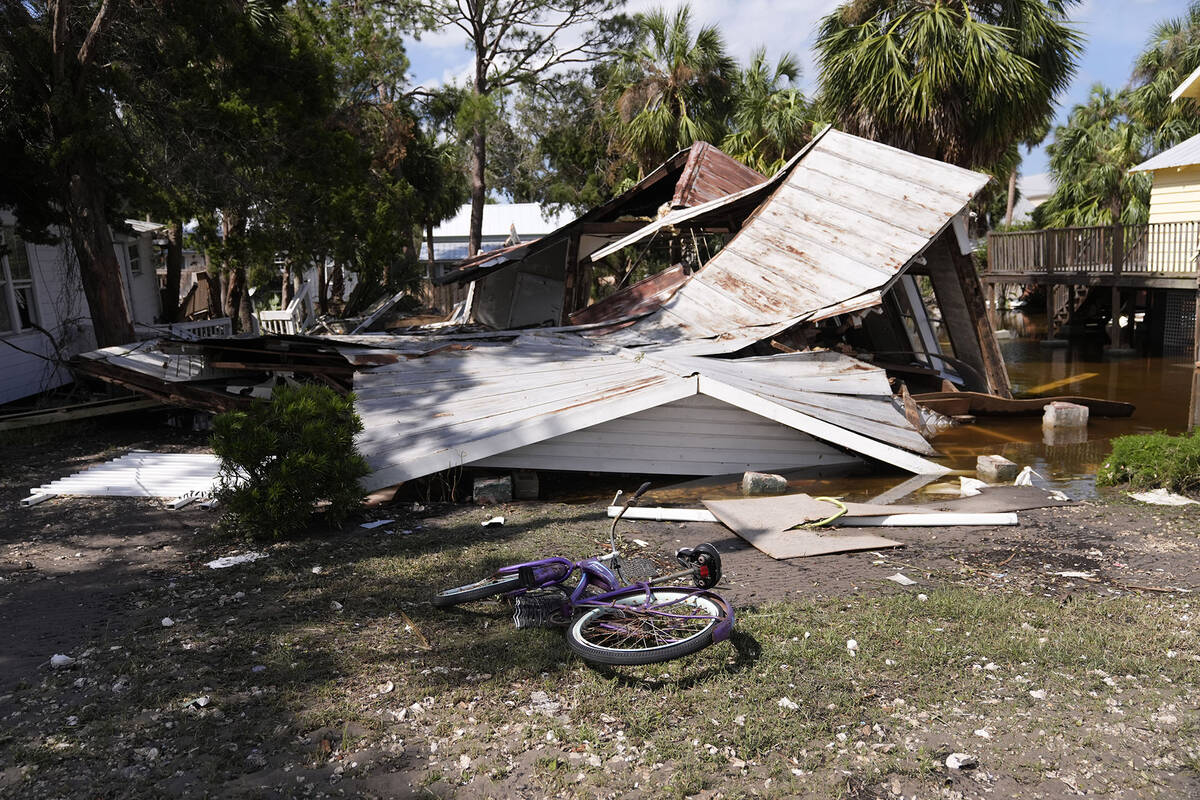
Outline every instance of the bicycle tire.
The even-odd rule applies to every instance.
[[[514,573],[509,575],[492,576],[473,583],[444,590],[433,597],[432,604],[437,607],[447,607],[480,600],[522,588],[520,577]]]
[[[643,665],[676,659],[696,652],[712,644],[714,630],[728,615],[726,603],[714,593],[679,587],[654,587],[650,589],[651,601],[660,607],[656,613],[628,606],[640,606],[648,598],[645,587],[630,587],[627,591],[609,598],[610,605],[589,608],[574,618],[566,630],[567,647],[586,660],[608,665]],[[691,608],[700,613],[693,619],[664,617],[662,604],[671,603]],[[602,630],[597,625],[608,619],[609,629]],[[676,628],[683,638],[676,638],[670,627]],[[626,623],[612,627],[614,619]],[[663,619],[669,620],[664,633]],[[665,638],[672,641],[656,641]]]

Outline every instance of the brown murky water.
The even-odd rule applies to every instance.
[[[1200,380],[1190,357],[1105,356],[1100,340],[1073,341],[1068,348],[1047,348],[1041,344],[1042,320],[1014,313],[1001,320],[1004,326],[1019,336],[1000,342],[1015,394],[1023,396],[1080,395],[1132,403],[1137,407],[1132,417],[1123,419],[1092,418],[1087,429],[1075,436],[1042,430],[1040,417],[1010,419],[986,418],[945,432],[933,442],[953,469],[973,470],[977,455],[998,453],[1022,465],[1027,465],[1079,499],[1095,494],[1095,475],[1109,452],[1112,437],[1161,430],[1176,433],[1188,430],[1195,392],[1200,391]]]

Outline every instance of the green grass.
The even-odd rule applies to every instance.
[[[144,597],[167,608],[178,623],[168,630],[151,624],[117,641],[126,651],[98,648],[76,671],[51,674],[19,696],[27,711],[12,721],[12,741],[0,746],[0,766],[37,766],[22,788],[26,797],[114,791],[126,796],[156,796],[180,769],[216,794],[247,771],[245,753],[258,747],[274,765],[293,764],[287,778],[349,764],[355,753],[402,739],[406,754],[383,757],[373,769],[410,772],[415,786],[456,786],[483,775],[524,796],[593,796],[599,787],[620,794],[639,789],[654,797],[683,798],[709,789],[733,796],[851,796],[896,775],[930,793],[941,789],[945,746],[979,753],[989,772],[1041,779],[1027,747],[1074,748],[1077,759],[1111,738],[1102,728],[1111,700],[1122,708],[1121,723],[1139,730],[1157,731],[1153,713],[1175,702],[1181,723],[1191,717],[1200,670],[1186,599],[1079,594],[1071,600],[951,585],[917,594],[848,595],[740,608],[733,639],[683,660],[645,667],[597,668],[572,658],[557,631],[513,629],[510,609],[492,601],[444,611],[427,604],[434,590],[483,574],[498,564],[551,552],[578,555],[596,551],[602,519],[592,511],[565,506],[509,507],[504,529],[480,529],[477,511],[462,511],[406,536],[363,532],[275,545],[268,558],[237,570],[198,570]],[[152,740],[164,751],[139,784],[119,776],[132,749]],[[1200,748],[1200,725],[1183,724],[1169,734],[1181,769],[1192,768]],[[560,706],[552,716],[531,711],[531,694],[541,690]],[[211,693],[216,712],[182,712],[188,699]],[[304,737],[327,727],[335,732],[329,753]],[[129,675],[131,689],[115,703],[109,686],[117,675]],[[980,727],[992,727],[996,743],[971,738]],[[219,604],[235,591],[246,591],[244,601]],[[61,727],[68,713],[80,716],[78,727]],[[75,693],[72,682],[82,676],[94,682]],[[1146,740],[1147,751],[1157,758],[1161,744]],[[848,638],[859,642],[856,657],[845,648]],[[406,630],[402,611],[420,632]]]
[[[1164,488],[1171,491],[1186,492],[1200,490],[1200,432],[1194,431],[1190,434],[1170,435],[1163,432],[1118,437],[1112,441],[1112,452],[1098,474],[1098,484],[1103,485],[1117,485],[1126,484],[1135,489]]]

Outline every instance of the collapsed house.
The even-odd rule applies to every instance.
[[[641,229],[663,209],[688,209],[760,183],[764,177],[707,143],[699,142],[677,153],[628,190],[543,237],[485,253],[461,262],[456,268],[443,271],[434,282],[440,285],[465,283],[475,285],[468,298],[469,313],[478,323],[501,330],[548,324],[572,325],[572,314],[587,307],[591,273],[588,257],[595,251]]]
[[[447,330],[344,336],[211,339],[96,351],[77,361],[79,370],[166,400],[216,410],[248,402],[282,379],[316,378],[354,396],[365,427],[358,445],[374,471],[365,488],[377,488],[462,466],[714,476],[752,469],[836,469],[878,462],[918,474],[945,473],[892,383],[957,387],[1009,396],[1007,376],[986,313],[966,234],[969,204],[988,177],[827,128],[770,179],[764,179],[703,143],[684,151],[628,192],[547,236],[461,263],[447,279],[473,282],[473,319],[494,331]],[[662,236],[681,237],[715,233],[729,237],[697,270],[678,265],[587,306],[586,261]],[[943,352],[917,279],[929,283],[952,352]],[[523,330],[513,328],[565,321],[575,324]]]

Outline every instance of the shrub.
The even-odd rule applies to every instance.
[[[1112,441],[1112,452],[1098,474],[1098,482],[1102,485],[1126,484],[1135,489],[1163,488],[1177,492],[1186,492],[1200,489],[1200,430],[1189,434],[1174,436],[1162,432],[1118,437]]]
[[[277,386],[270,401],[256,401],[248,410],[223,413],[214,418],[211,444],[221,463],[217,497],[226,509],[224,526],[257,537],[285,538],[307,528],[318,502],[326,501],[325,515],[330,524],[339,525],[361,505],[363,494],[357,480],[371,471],[354,447],[354,436],[363,426],[353,409],[353,397],[343,397],[330,388],[316,385]]]

